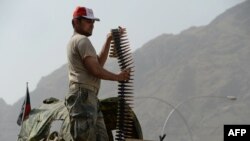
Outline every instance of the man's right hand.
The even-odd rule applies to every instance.
[[[128,68],[122,71],[118,74],[117,81],[128,81],[130,78],[131,72],[131,68]]]

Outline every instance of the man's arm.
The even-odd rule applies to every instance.
[[[98,57],[99,64],[103,67],[107,59],[110,47],[110,42],[111,44],[112,36],[110,32],[107,36],[106,40]]]
[[[106,38],[106,40],[98,57],[98,60],[101,66],[103,67],[107,59],[110,47],[110,44],[112,39],[112,35],[113,34],[109,33]],[[124,34],[125,30],[125,28],[124,28],[120,26],[118,27],[121,35]]]
[[[108,71],[101,66],[97,58],[98,57],[88,56],[84,59],[84,64],[86,68],[89,72],[90,73],[96,77],[100,79],[116,81],[124,81],[129,80],[130,76],[130,69],[125,70],[120,72],[119,74],[115,74],[111,72]]]

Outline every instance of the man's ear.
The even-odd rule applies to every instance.
[[[75,18],[75,19],[72,20],[72,23],[73,27],[78,27],[78,25],[79,25],[81,21]]]

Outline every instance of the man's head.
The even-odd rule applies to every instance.
[[[100,19],[95,17],[94,16],[93,10],[85,7],[76,7],[75,12],[74,10],[72,24],[74,28],[75,31],[86,36],[91,36],[92,34],[92,33],[94,26],[94,22],[96,21],[100,21]]]

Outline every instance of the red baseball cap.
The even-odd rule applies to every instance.
[[[100,21],[100,19],[95,17],[94,16],[93,10],[89,8],[83,7],[78,6],[78,8],[77,6],[73,14],[73,18],[83,17],[89,19],[95,20],[96,21]]]

